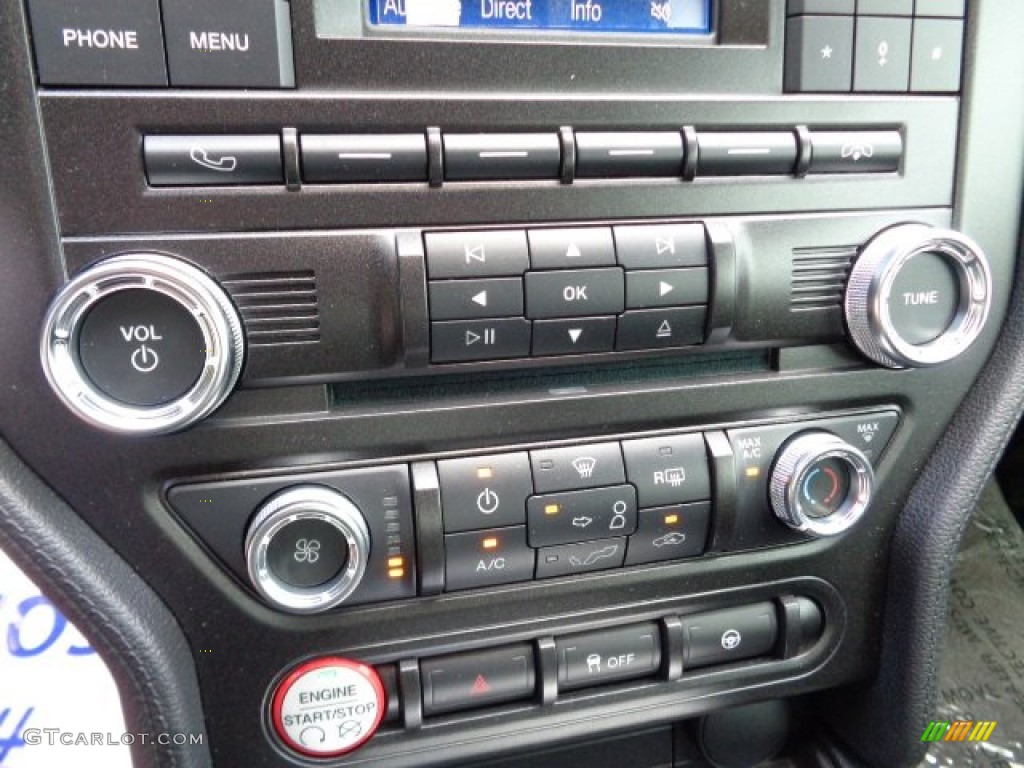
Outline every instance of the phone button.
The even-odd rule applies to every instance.
[[[144,154],[147,177],[151,186],[202,186],[284,184],[280,136],[274,135],[226,136],[196,135],[192,136],[147,136],[144,140]]]
[[[843,131],[837,132],[811,132],[812,151],[809,173],[889,173],[898,171],[903,150],[902,136],[898,131]]]

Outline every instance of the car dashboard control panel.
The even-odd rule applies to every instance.
[[[781,423],[723,425],[714,429],[522,449],[357,468],[235,480],[172,484],[165,495],[171,508],[231,573],[276,609],[294,613],[316,613],[340,606],[422,597],[699,558],[790,544],[845,532],[867,512],[874,492],[874,469],[899,425],[899,410],[888,408],[862,413],[816,417]]]

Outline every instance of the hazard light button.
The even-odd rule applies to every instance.
[[[374,669],[351,659],[339,657],[323,657],[300,665],[279,684],[271,702],[271,717],[274,730],[286,747],[301,755],[318,758],[332,758],[346,754],[358,748],[373,736],[380,724],[387,709],[387,698],[380,678]]]
[[[428,716],[498,704],[533,697],[536,687],[536,676],[533,650],[530,644],[523,643],[485,651],[450,655],[420,661],[424,714]]]

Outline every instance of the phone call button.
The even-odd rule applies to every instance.
[[[144,153],[147,176],[151,186],[205,186],[282,184],[284,180],[280,137],[275,135],[220,136],[216,135],[147,136],[144,140]]]

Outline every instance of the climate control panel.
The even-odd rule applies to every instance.
[[[806,541],[808,537],[841,535],[870,510],[875,467],[898,426],[900,414],[894,407],[866,412],[709,427],[702,430],[608,437],[599,441],[531,445],[460,456],[418,457],[389,465],[173,485],[167,493],[168,504],[233,574],[273,607],[291,613],[314,613],[340,606],[428,596],[628,568],[656,565]]]

